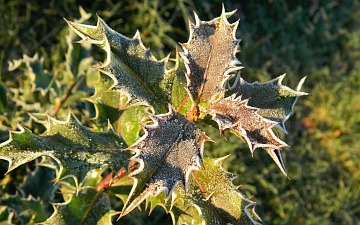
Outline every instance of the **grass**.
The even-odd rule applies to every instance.
[[[217,132],[209,131],[212,138],[218,139],[217,143],[207,146],[206,156],[221,156],[232,153],[224,166],[227,170],[240,175],[234,182],[241,185],[241,191],[258,203],[257,212],[267,224],[360,224],[360,141],[360,37],[360,3],[356,1],[280,1],[264,1],[260,4],[253,1],[242,1],[238,4],[231,1],[223,1],[227,10],[238,9],[236,16],[241,19],[237,37],[242,38],[241,51],[238,57],[245,67],[241,75],[249,82],[257,80],[264,82],[285,72],[288,74],[285,83],[293,88],[302,76],[308,76],[303,90],[312,93],[308,96],[301,98],[295,108],[295,113],[286,124],[290,134],[283,138],[291,147],[283,150],[284,161],[291,180],[285,178],[264,151],[258,149],[252,159],[246,145],[236,138],[229,135],[227,145],[220,138]],[[87,12],[97,13],[114,29],[130,37],[139,29],[145,45],[151,48],[156,57],[161,58],[170,52],[174,55],[178,42],[186,42],[188,34],[187,16],[193,19],[192,10],[196,11],[202,20],[210,19],[221,14],[221,1],[166,1],[130,1],[95,0],[91,2],[70,0],[58,1],[40,1],[0,0],[0,17],[1,81],[0,85],[1,103],[5,103],[3,89],[9,94],[9,85],[16,89],[21,81],[22,74],[7,71],[7,61],[21,58],[23,54],[34,55],[37,51],[45,58],[44,67],[53,72],[64,58],[66,47],[64,39],[67,30],[63,17],[72,20],[79,17],[78,5],[82,5]],[[0,107],[1,125],[0,140],[6,140],[6,129],[16,129],[16,121],[25,124],[32,129],[33,123],[28,123],[28,118],[11,117],[11,102],[7,102],[7,106]],[[103,54],[94,48],[95,59],[102,61]],[[12,175],[15,181],[20,180],[21,172],[16,175]],[[159,209],[156,221],[163,221]],[[2,171],[6,170],[6,163],[1,161]],[[93,16],[88,23],[94,24],[96,18]],[[145,224],[147,220],[145,216],[141,223]]]

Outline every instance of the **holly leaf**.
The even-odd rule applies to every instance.
[[[252,156],[255,149],[259,147],[264,148],[273,159],[283,173],[287,176],[283,162],[279,151],[281,147],[288,146],[285,142],[282,141],[273,133],[272,128],[279,123],[264,118],[258,114],[259,109],[254,107],[248,106],[249,99],[241,100],[241,96],[238,97],[234,94],[226,98],[222,95],[219,99],[212,103],[206,111],[212,115],[212,119],[217,122],[220,132],[226,129],[230,129],[234,134],[245,139],[250,149]]]
[[[46,72],[45,71],[43,67],[44,59],[42,56],[39,60],[39,56],[40,55],[36,54],[32,57],[30,57],[26,55],[23,56],[23,59],[16,60],[12,62],[9,62],[9,66],[8,71],[12,71],[19,68],[23,70],[25,75],[28,79],[25,85],[26,85],[29,90],[29,93],[33,92],[36,90],[41,90],[42,94],[45,95],[45,91],[48,87],[49,89],[49,84],[52,79],[52,75]]]
[[[180,59],[180,58],[177,53],[175,60],[176,64],[175,68],[178,70],[174,71],[175,75],[175,76],[172,87],[172,100],[171,104],[176,110],[184,115],[191,109],[192,102],[185,88],[187,84],[187,80],[184,71],[186,69],[184,63]]]
[[[122,137],[127,144],[129,145],[135,142],[140,137],[139,133],[142,129],[140,125],[141,123],[145,123],[148,119],[149,120],[147,112],[150,108],[147,106],[142,106],[144,105],[130,107],[126,106],[127,97],[123,94],[117,92],[107,91],[111,86],[113,82],[111,78],[103,73],[99,73],[99,81],[95,85],[95,91],[94,95],[88,98],[87,100],[93,103],[96,110],[96,116],[92,119],[95,123],[98,128],[102,128],[107,127],[109,122],[114,128],[117,134],[122,134]]]
[[[112,221],[112,217],[118,214],[119,213],[112,210],[108,211],[97,223],[97,225],[113,225]]]
[[[138,141],[128,148],[135,151],[135,155],[131,159],[139,163],[139,167],[128,175],[134,179],[134,184],[122,212],[121,216],[124,216],[141,203],[145,199],[149,196],[156,196],[164,190],[167,198],[179,182],[184,188],[188,180],[190,172],[200,168],[202,164],[203,146],[205,141],[211,140],[194,123],[190,122],[183,116],[177,112],[169,105],[169,113],[158,115],[150,115],[150,118],[154,121],[154,125],[142,125],[145,133]]]
[[[88,73],[92,73],[95,71],[90,66],[94,60],[90,55],[90,51],[91,45],[86,43],[79,45],[73,44],[74,40],[75,40],[77,35],[73,30],[69,29],[69,33],[66,37],[66,42],[68,46],[68,50],[65,56],[66,61],[65,65],[66,69],[65,83],[69,83],[73,82],[76,78],[80,76]],[[86,12],[82,7],[79,7],[79,11],[81,16],[80,19],[74,20],[78,23],[82,23],[86,21],[91,18],[91,14]]]
[[[118,130],[118,123],[119,119],[125,108],[123,104],[125,103],[120,93],[118,92],[111,92],[107,90],[112,86],[113,82],[111,78],[103,73],[99,73],[98,80],[95,84],[95,93],[90,97],[86,99],[94,104],[96,113],[95,117],[91,120],[95,122],[97,127],[107,127],[109,122],[113,126],[116,131]],[[114,101],[115,98],[118,101]]]
[[[45,210],[44,211],[44,206],[40,200],[37,200],[30,196],[26,198],[22,198],[18,193],[7,198],[0,198],[0,205],[9,207],[10,208],[15,212],[15,216],[21,220],[23,224],[26,224],[30,222],[33,223],[41,222],[45,220],[46,220],[47,216]]]
[[[93,188],[87,187],[85,188],[81,188],[78,194],[74,193],[66,202],[62,203],[54,203],[54,212],[43,224],[53,225],[54,224],[62,225],[85,224],[103,224],[98,222],[100,221],[105,222],[111,215],[110,211],[111,209],[110,201],[109,200],[104,192],[98,192]],[[112,224],[110,223],[103,223],[106,224]]]
[[[127,167],[129,155],[128,151],[122,151],[122,148],[126,147],[122,138],[111,129],[105,132],[93,132],[89,129],[81,125],[74,115],[70,113],[66,121],[59,121],[53,118],[49,117],[46,124],[47,129],[45,133],[40,136],[33,133],[29,130],[20,126],[20,131],[14,131],[10,132],[10,137],[8,141],[0,144],[0,158],[9,161],[9,165],[8,172],[16,168],[21,165],[33,160],[41,156],[48,156],[54,159],[59,165],[59,169],[55,181],[59,180],[66,177],[73,177],[76,183],[80,182],[83,183],[88,172],[93,169],[101,168],[108,166],[113,170],[117,171],[124,167]]]
[[[121,125],[119,129],[120,129],[120,133],[124,135],[121,135],[128,145],[130,145],[136,142],[140,137],[140,132],[142,129],[141,124],[145,124],[145,123],[149,122],[148,111],[148,107],[146,106],[133,106],[126,109],[120,118],[119,124]]]
[[[231,88],[230,94],[236,93],[238,96],[242,96],[243,99],[249,99],[248,105],[254,107],[259,108],[258,114],[268,119],[279,123],[276,125],[286,133],[285,123],[293,112],[293,108],[299,96],[307,95],[307,93],[300,91],[301,87],[305,80],[305,77],[301,79],[295,90],[291,89],[288,87],[282,84],[283,78],[284,80],[286,74],[284,74],[270,81],[263,83],[253,82],[255,83],[248,83],[243,79],[239,76],[236,83],[232,89]]]
[[[180,224],[184,225],[197,224],[204,224],[199,211],[202,209],[200,209],[195,205],[187,199],[182,198],[175,195],[176,200],[175,201],[176,203],[172,205],[171,209],[169,212],[172,218],[173,224]],[[181,190],[177,190],[180,189],[176,187],[175,191],[178,191],[182,193]]]
[[[184,52],[179,54],[184,60],[186,68],[187,86],[187,90],[193,102],[199,104],[208,102],[216,96],[224,91],[224,85],[228,78],[230,73],[241,69],[240,62],[235,56],[236,50],[240,41],[235,38],[235,33],[238,25],[238,21],[232,24],[228,23],[226,16],[234,15],[234,12],[226,13],[223,5],[222,13],[221,16],[207,22],[201,21],[195,13],[195,24],[190,22],[190,36],[188,42],[182,45]]]
[[[26,175],[22,184],[17,188],[23,197],[27,197],[31,196],[37,199],[42,199],[44,206],[48,207],[48,202],[54,201],[53,200],[55,192],[58,188],[58,185],[54,185],[53,181],[56,175],[54,169],[49,167],[41,166],[36,165],[34,171],[28,171]]]
[[[125,93],[128,97],[127,105],[145,104],[154,107],[155,112],[165,112],[167,103],[171,102],[171,96],[172,84],[174,77],[176,68],[169,70],[165,69],[169,56],[159,61],[153,56],[149,49],[146,49],[141,40],[138,31],[133,38],[128,38],[114,31],[98,16],[98,22],[96,26],[85,25],[67,21],[69,25],[82,39],[81,43],[85,42],[98,45],[106,52],[107,56],[106,60],[103,65],[97,68],[98,70],[112,78],[115,81],[110,90]]]
[[[19,68],[26,77],[19,77],[19,85],[14,84],[10,85],[17,88],[9,88],[9,100],[15,103],[17,107],[21,107],[22,111],[16,112],[16,117],[13,117],[18,121],[26,121],[27,116],[23,115],[26,111],[43,113],[48,112],[52,115],[55,115],[59,118],[66,118],[69,106],[73,108],[73,112],[77,113],[79,109],[73,106],[84,98],[88,96],[88,92],[92,92],[92,85],[91,80],[99,73],[90,66],[94,60],[90,56],[90,44],[72,45],[76,35],[75,32],[69,29],[69,34],[65,36],[68,49],[64,61],[60,63],[56,61],[63,60],[54,55],[53,56],[56,69],[49,71],[44,68],[44,58],[36,54],[32,57],[24,55],[22,59],[16,60],[9,62],[9,72]],[[86,21],[90,16],[80,6],[80,11],[81,17],[78,21]],[[86,78],[88,83],[84,82]]]
[[[261,220],[254,211],[256,203],[248,199],[234,186],[232,182],[237,176],[222,169],[222,163],[228,156],[216,159],[204,158],[204,166],[202,170],[192,172],[185,192],[185,190],[178,188],[174,191],[171,206],[171,210],[174,222],[178,224],[192,224],[196,220],[198,225],[202,222],[206,224],[248,224],[255,225],[262,224]]]

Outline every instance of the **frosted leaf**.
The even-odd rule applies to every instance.
[[[287,176],[279,151],[274,152],[273,150],[278,150],[282,147],[287,146],[287,144],[279,139],[272,130],[272,128],[279,123],[264,118],[258,114],[259,109],[248,106],[249,99],[241,100],[241,96],[236,98],[234,93],[233,95],[226,98],[222,96],[216,101],[211,104],[207,112],[213,116],[212,119],[217,122],[220,131],[227,129],[229,129],[238,136],[244,137],[249,147],[252,155],[257,147],[265,148],[275,161],[283,173]]]
[[[235,56],[236,50],[240,41],[235,38],[235,34],[238,22],[231,24],[227,21],[224,6],[221,16],[207,22],[201,21],[195,13],[196,24],[190,23],[190,36],[188,42],[181,45],[183,46],[184,52],[179,54],[184,60],[186,68],[187,86],[188,93],[193,101],[198,104],[210,101],[216,95],[224,91],[224,84],[229,77],[229,73],[241,69],[240,62]]]
[[[107,56],[106,61],[97,69],[112,78],[115,82],[109,90],[122,92],[128,96],[128,105],[150,105],[154,108],[156,112],[162,112],[166,111],[166,104],[171,102],[171,96],[172,84],[174,77],[176,68],[169,70],[165,69],[169,56],[161,60],[157,60],[152,54],[149,49],[145,48],[138,32],[131,38],[126,37],[110,28],[99,16],[98,21],[96,26],[85,25],[67,21],[70,27],[82,38],[82,42],[94,44],[98,45],[106,52]]]
[[[278,122],[277,126],[287,133],[286,129],[284,124],[293,112],[293,108],[299,96],[307,95],[307,93],[300,91],[302,85],[305,80],[305,77],[301,80],[295,90],[292,89],[282,84],[283,79],[285,78],[285,74],[284,74],[270,81],[263,83],[253,82],[255,83],[248,83],[240,77],[237,78],[237,81],[230,93],[235,93],[245,99],[249,98],[248,105],[259,108],[258,114],[264,117],[273,121]]]
[[[143,125],[145,133],[138,141],[128,148],[135,151],[135,155],[131,159],[139,163],[139,168],[129,175],[134,179],[134,185],[127,202],[122,212],[122,216],[127,214],[149,196],[156,196],[164,190],[167,198],[179,182],[185,188],[191,171],[199,169],[202,164],[203,146],[205,141],[210,140],[195,124],[186,120],[186,118],[169,106],[169,113],[158,115],[150,115],[150,118],[154,121],[154,125]]]
[[[129,155],[127,151],[121,151],[126,146],[121,138],[111,129],[105,132],[93,132],[89,129],[81,125],[74,115],[70,113],[66,121],[60,121],[50,117],[46,124],[47,130],[40,136],[36,135],[26,128],[20,127],[20,131],[14,131],[10,132],[10,137],[8,141],[0,144],[0,158],[9,161],[9,167],[8,172],[16,168],[21,165],[31,161],[41,156],[51,156],[59,165],[59,171],[55,180],[57,181],[66,177],[73,177],[76,183],[79,181],[83,183],[87,174],[90,170],[107,166],[117,171],[124,167],[127,167]]]
[[[204,224],[239,224],[258,225],[263,223],[254,211],[256,203],[247,198],[234,186],[232,182],[237,176],[224,170],[221,165],[227,156],[218,159],[204,158],[204,168],[199,171],[193,171],[185,191],[179,188],[177,188],[172,196],[171,210],[173,219],[177,224],[193,224],[190,222],[196,220],[199,224],[198,218],[199,216]],[[194,209],[196,209],[198,216],[195,215]]]
[[[14,212],[18,221],[22,224],[33,224],[44,221],[47,217],[46,212],[46,210],[43,204],[40,200],[33,197],[34,196],[23,197],[18,193],[15,194],[7,197],[6,195],[0,197],[0,205],[2,206],[6,206]],[[7,224],[14,224],[12,223],[6,223],[2,222],[2,223]]]

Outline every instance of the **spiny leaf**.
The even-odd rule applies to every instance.
[[[201,210],[188,199],[186,199],[178,196],[178,194],[184,188],[177,185],[172,193],[171,197],[171,201],[166,198],[166,193],[162,192],[156,196],[149,196],[146,200],[146,210],[149,206],[149,216],[157,206],[162,207],[166,213],[170,213],[172,218],[173,224],[202,224],[203,221],[199,214],[199,210]],[[191,177],[188,178],[191,179]]]
[[[158,206],[162,207],[166,212],[171,214],[173,224],[203,224],[203,220],[200,216],[198,207],[195,205],[188,199],[183,196],[179,196],[179,193],[184,193],[183,188],[184,187],[176,186],[171,196],[171,201],[165,198],[167,193],[163,192],[156,196],[149,196],[146,200],[146,208],[150,207],[149,214]],[[188,178],[191,180],[191,176]]]
[[[45,96],[49,91],[56,96],[55,89],[55,84],[52,84],[52,86],[49,86],[53,77],[49,72],[45,72],[43,67],[44,59],[42,56],[39,60],[39,55],[35,54],[32,58],[27,55],[23,55],[23,59],[15,60],[13,62],[9,62],[9,66],[8,70],[11,71],[18,69],[22,69],[24,72],[24,74],[27,78],[24,84],[23,96],[24,100],[32,102],[36,102],[34,93],[36,91],[40,92],[41,96]]]
[[[189,110],[191,109],[192,103],[190,98],[189,97],[187,92],[184,88],[186,85],[186,80],[185,76],[180,76],[182,75],[178,76],[174,79],[173,89],[173,93],[172,106],[174,106],[174,108],[184,115],[186,115]]]
[[[143,200],[149,196],[155,196],[164,190],[167,198],[179,182],[185,188],[190,172],[195,169],[199,169],[202,164],[203,146],[205,141],[211,140],[194,124],[185,119],[186,118],[177,112],[169,105],[169,112],[158,116],[152,115],[149,117],[154,121],[154,125],[143,125],[145,135],[128,148],[135,151],[135,155],[131,159],[139,163],[140,167],[129,175],[134,179],[134,185],[123,210],[122,215],[129,213],[132,209],[139,205]]]
[[[26,197],[28,198],[23,198],[17,194],[16,194],[6,198],[0,198],[0,205],[7,206],[13,210],[18,218],[22,221],[23,224],[27,224],[29,222],[33,223],[40,222],[46,220],[47,216],[43,207],[43,205],[39,200],[35,200],[32,196]]]
[[[90,44],[72,45],[76,35],[74,31],[70,30],[69,34],[65,36],[68,50],[65,56],[65,61],[53,67],[57,69],[50,71],[45,70],[43,66],[44,59],[37,54],[32,57],[24,55],[22,59],[13,61],[9,63],[9,72],[20,68],[25,76],[25,80],[19,84],[16,88],[9,88],[10,95],[9,100],[15,102],[17,107],[21,107],[23,112],[17,112],[20,117],[20,121],[25,120],[19,114],[27,111],[44,113],[47,112],[54,116],[55,115],[59,118],[66,118],[68,112],[67,109],[75,103],[88,96],[89,86],[85,86],[84,78],[91,80],[98,72],[91,67],[93,60],[90,56]],[[84,21],[88,19],[90,15],[85,13],[80,7],[81,18],[77,21]],[[73,109],[75,114],[78,109]]]
[[[156,196],[148,196],[150,197],[146,198],[146,202],[145,209],[149,208],[149,216],[152,213],[155,208],[155,207],[159,206],[163,208],[166,212],[167,214],[168,212],[166,204],[166,193],[164,192],[162,192]]]
[[[227,129],[229,129],[238,136],[244,137],[249,147],[252,155],[255,149],[259,147],[267,149],[267,152],[274,158],[275,156],[278,160],[275,161],[283,173],[287,176],[281,157],[279,150],[275,155],[273,150],[278,150],[282,147],[287,146],[287,144],[282,141],[273,133],[272,128],[278,123],[264,118],[257,113],[260,109],[248,106],[249,99],[241,100],[241,96],[237,97],[234,94],[226,98],[222,96],[216,101],[212,103],[206,111],[213,116],[212,119],[217,122],[220,131]]]
[[[69,176],[74,178],[76,183],[78,180],[83,183],[86,176],[89,171],[96,168],[101,168],[108,166],[116,171],[124,167],[127,167],[129,155],[127,151],[122,151],[122,147],[126,147],[121,137],[116,134],[111,128],[106,132],[99,132],[95,133],[80,124],[78,120],[70,112],[67,121],[59,121],[53,118],[49,117],[47,124],[47,131],[41,136],[36,135],[26,128],[20,127],[20,132],[10,132],[10,139],[0,145],[0,158],[9,161],[9,167],[8,172],[23,164],[42,156],[49,156],[56,160],[60,167],[56,180]]]
[[[200,225],[204,224],[204,220],[201,218],[200,213],[200,209],[189,201],[185,201],[182,199],[178,198],[175,206],[173,206],[169,212],[172,218],[173,224],[190,225]],[[176,190],[178,189],[177,187]]]
[[[108,122],[110,122],[117,134],[122,134],[122,137],[128,145],[134,143],[139,137],[139,133],[141,129],[140,123],[144,123],[149,120],[147,112],[149,107],[147,106],[137,106],[127,107],[126,105],[127,97],[123,94],[116,92],[108,91],[112,84],[112,79],[108,76],[100,72],[99,81],[95,85],[95,91],[94,95],[87,99],[95,105],[96,112],[96,116],[92,119],[95,123],[98,128],[103,128],[108,126]]]
[[[20,68],[24,69],[25,73],[29,80],[29,85],[31,85],[31,91],[35,91],[36,88],[40,88],[44,90],[47,88],[52,78],[53,77],[49,74],[44,72],[43,65],[44,59],[42,56],[39,60],[39,56],[40,55],[36,54],[32,57],[30,57],[26,55],[23,56],[23,59],[18,60],[11,63],[8,69],[10,71],[12,71],[20,67]]]
[[[73,194],[66,202],[62,203],[54,203],[54,213],[43,224],[51,225],[55,224],[60,225],[87,224],[91,225],[96,224],[109,212],[111,208],[109,200],[104,192],[98,192],[93,188],[87,187],[85,188],[81,188],[78,194]]]
[[[107,90],[111,87],[113,82],[111,78],[103,73],[99,73],[98,77],[98,81],[95,85],[95,92],[93,96],[86,99],[95,105],[96,113],[95,118],[92,119],[98,127],[107,127],[109,122],[111,123],[115,130],[118,130],[117,126],[117,122],[124,110],[123,104],[125,103],[121,96],[120,92],[111,92]]]
[[[191,108],[192,103],[187,91],[184,87],[186,86],[187,81],[186,77],[184,73],[185,68],[185,64],[181,61],[177,53],[175,58],[176,64],[175,68],[178,70],[174,70],[175,76],[174,81],[172,87],[172,100],[171,104],[176,110],[184,115],[188,112]]]
[[[248,83],[238,76],[236,83],[230,92],[231,94],[235,93],[245,99],[249,98],[248,105],[254,107],[259,108],[258,114],[266,118],[279,123],[278,125],[283,131],[287,133],[286,129],[284,124],[293,112],[293,108],[297,100],[298,96],[303,96],[308,94],[304,92],[300,92],[301,87],[306,78],[301,79],[295,90],[290,89],[289,87],[285,86],[281,83],[285,77],[286,74],[284,74],[270,81],[263,83],[253,82],[255,83]]]
[[[68,46],[68,50],[65,56],[66,60],[65,66],[67,74],[66,79],[69,79],[69,81],[74,80],[79,76],[83,75],[92,70],[93,69],[89,67],[94,60],[90,55],[90,48],[91,48],[90,44],[84,43],[80,45],[74,45],[73,43],[76,37],[76,33],[70,29],[69,33],[66,37],[66,42]],[[91,13],[86,13],[82,7],[78,7],[82,18],[74,21],[78,23],[82,23],[86,21],[91,17]]]
[[[174,73],[170,70],[166,70],[167,57],[159,61],[153,56],[149,49],[145,48],[140,38],[138,31],[133,38],[128,38],[114,31],[99,17],[97,26],[92,26],[79,24],[67,21],[70,27],[74,29],[77,34],[82,38],[82,42],[96,44],[106,51],[107,58],[103,65],[98,68],[100,71],[110,76],[115,82],[111,90],[125,93],[129,99],[128,105],[140,104],[144,104],[153,106],[156,112],[164,112],[166,109],[165,105],[171,101],[171,89]]]
[[[261,221],[254,211],[255,203],[251,201],[238,191],[232,182],[236,177],[235,175],[224,170],[221,165],[228,156],[216,159],[204,158],[204,168],[198,171],[193,171],[185,191],[181,189],[177,188],[173,195],[172,211],[176,211],[177,217],[173,218],[177,221],[184,221],[180,224],[193,224],[189,222],[184,222],[188,216],[190,207],[198,210],[198,214],[206,224],[261,224]]]
[[[36,165],[35,169],[32,171],[28,171],[23,183],[17,188],[23,197],[27,197],[31,195],[33,197],[42,199],[44,202],[44,204],[48,204],[48,202],[53,201],[54,193],[58,189],[58,185],[54,185],[51,181],[55,179],[55,172],[52,168],[41,166]]]
[[[231,24],[227,21],[224,6],[223,8],[221,16],[208,22],[201,21],[195,13],[196,24],[190,23],[190,36],[188,42],[182,45],[185,53],[179,53],[184,60],[187,70],[186,74],[187,80],[187,89],[192,100],[197,104],[207,102],[213,98],[216,95],[224,91],[224,83],[229,77],[229,73],[241,69],[238,65],[241,63],[235,56],[236,50],[240,40],[235,39],[235,34],[238,22]],[[229,13],[231,16],[234,12]]]

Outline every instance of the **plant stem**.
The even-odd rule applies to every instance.
[[[119,170],[113,178],[113,172],[110,173],[97,184],[94,188],[98,191],[102,191],[109,187],[113,184],[117,182],[119,180],[128,175],[125,169],[123,168]],[[130,173],[136,169],[138,165],[137,164],[136,162],[132,161],[131,161],[129,165],[129,173]]]
[[[61,98],[60,102],[59,102],[55,105],[54,109],[50,115],[50,116],[55,117],[58,112],[59,111],[61,107],[67,99],[72,93],[72,91],[80,79],[80,77],[78,77],[71,85],[67,91]]]
[[[127,175],[127,174],[124,168],[123,168],[119,170],[113,178],[113,172],[109,173],[106,177],[102,179],[100,183],[97,184],[94,188],[98,191],[102,191],[107,188],[111,186],[114,183]]]

